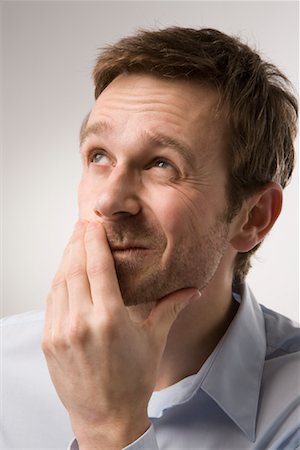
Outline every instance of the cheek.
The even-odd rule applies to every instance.
[[[195,235],[199,228],[200,218],[204,213],[203,210],[203,205],[201,201],[201,195],[197,194],[192,195],[188,195],[183,192],[173,188],[160,194],[156,200],[156,208],[154,209],[155,213],[158,218],[170,245],[174,245],[182,240],[187,240],[191,234]]]

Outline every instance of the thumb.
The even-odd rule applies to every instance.
[[[192,301],[196,300],[200,298],[201,294],[197,289],[193,288],[186,288],[172,293],[160,300],[152,311],[147,321],[159,339],[167,338],[167,336],[173,323],[174,323],[181,311]]]

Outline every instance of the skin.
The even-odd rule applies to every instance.
[[[227,127],[222,115],[217,112],[218,94],[206,86],[184,81],[168,81],[145,75],[123,75],[115,79],[97,99],[82,137],[83,172],[79,190],[79,205],[80,219],[68,244],[48,297],[45,327],[42,344],[54,386],[67,410],[81,450],[121,449],[141,436],[149,426],[147,404],[152,393],[198,371],[232,321],[237,308],[231,298],[233,264],[237,251],[247,251],[258,243],[271,228],[281,209],[281,189],[273,182],[244,203],[238,215],[228,224],[225,219],[227,207],[225,186],[226,180]]]
[[[206,90],[206,97],[200,94],[193,99],[193,103],[200,102],[196,109],[191,103],[195,86],[186,85],[184,95],[179,95],[177,85],[147,77],[133,77],[120,77],[111,84],[100,97],[90,116],[82,141],[83,173],[79,191],[79,205],[80,217],[91,221],[98,220],[103,224],[111,247],[127,245],[127,240],[142,246],[144,250],[130,255],[125,252],[113,252],[121,291],[126,305],[152,302],[179,288],[196,287],[201,290],[208,284],[228,245],[228,226],[222,218],[225,212],[226,199],[225,192],[225,163],[218,153],[226,141],[226,128],[223,120],[215,111],[218,98],[215,92]],[[153,142],[154,138],[159,133],[187,147],[186,154],[177,151],[164,143]],[[100,122],[106,125],[99,129]]]

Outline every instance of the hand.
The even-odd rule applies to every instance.
[[[65,252],[59,269],[54,279],[47,303],[46,317],[42,345],[52,380],[59,396],[69,414],[73,429],[81,449],[117,449],[122,448],[135,440],[145,432],[149,426],[147,414],[147,405],[155,386],[157,371],[169,331],[179,313],[193,296],[199,292],[195,289],[186,289],[172,294],[159,301],[145,321],[138,323],[132,321],[123,302],[118,283],[113,260],[103,226],[95,223],[78,222]]]

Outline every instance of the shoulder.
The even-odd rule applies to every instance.
[[[300,383],[300,329],[297,323],[277,312],[257,303],[252,293],[249,290],[251,303],[255,306],[255,311],[260,319],[261,343],[264,347],[265,351],[264,361],[261,367],[261,376],[258,393],[257,428],[257,448],[267,448],[271,449],[286,448],[296,448],[294,442],[298,442],[300,403]],[[258,328],[253,327],[253,333],[257,333]]]
[[[278,313],[263,306],[261,306],[265,321],[266,345],[266,355],[261,388],[262,400],[261,407],[269,418],[275,414],[278,421],[278,428],[284,436],[284,430],[290,427],[291,430],[295,430],[300,411],[299,379],[300,373],[300,330],[298,324],[286,317]]]
[[[266,355],[266,359],[272,359],[280,356],[289,355],[300,352],[300,331],[299,324],[284,316],[279,313],[272,310],[262,305],[261,306],[265,322],[266,343],[267,347]]]
[[[300,363],[300,331],[299,324],[284,316],[279,313],[261,305],[262,312],[264,317],[266,344],[266,349],[264,375],[264,381],[272,390],[277,392],[277,398],[281,397],[278,391],[288,399],[293,400],[297,397],[299,402],[299,385]]]

